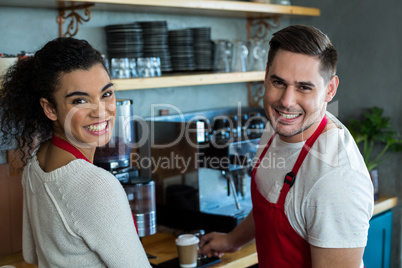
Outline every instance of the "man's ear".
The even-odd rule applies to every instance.
[[[50,120],[55,121],[57,120],[57,115],[55,107],[46,99],[45,98],[41,98],[40,101],[40,103],[42,107],[45,114]]]
[[[325,102],[330,102],[334,97],[337,91],[338,86],[339,84],[339,80],[338,76],[334,75],[330,80],[327,85],[327,90],[325,98]]]

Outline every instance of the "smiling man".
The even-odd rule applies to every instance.
[[[202,253],[220,256],[225,252],[234,252],[255,237],[257,248],[259,267],[357,267],[363,267],[362,257],[367,240],[369,223],[373,210],[373,189],[369,175],[359,151],[351,135],[343,124],[327,111],[327,104],[335,96],[339,82],[336,72],[337,52],[327,36],[314,27],[295,25],[283,29],[274,34],[270,44],[265,81],[264,109],[269,120],[257,153],[258,160],[253,170],[251,186],[253,209],[244,221],[228,234],[212,233],[206,235],[201,239]],[[263,164],[273,158],[285,160],[286,164],[280,167]]]

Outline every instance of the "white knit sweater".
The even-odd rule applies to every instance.
[[[39,268],[46,267],[107,267],[111,268],[150,267],[147,257],[136,232],[126,194],[120,183],[112,174],[85,161],[78,159],[71,162],[67,165],[48,173],[44,172],[40,167],[35,154],[25,168],[22,181],[24,190],[23,215],[23,257],[29,263],[38,264]]]

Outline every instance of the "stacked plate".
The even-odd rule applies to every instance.
[[[106,35],[107,41],[107,50],[109,58],[136,58],[143,57],[143,50],[144,44],[142,36],[142,30],[139,24],[135,23],[128,24],[124,24],[114,25],[105,26]]]
[[[161,61],[161,68],[162,72],[169,72],[173,70],[171,64],[171,60],[169,51],[167,21],[149,21],[147,22],[136,22],[141,26],[143,34],[144,46],[144,57],[159,57]]]
[[[191,28],[193,34],[193,38],[194,56],[196,66],[196,70],[205,71],[212,70],[213,66],[213,54],[214,44],[211,40],[211,27],[202,27],[200,28]]]
[[[169,49],[171,57],[172,66],[174,71],[192,71],[196,69],[194,58],[193,40],[192,29],[183,29],[181,30],[172,30],[168,32],[169,38]]]

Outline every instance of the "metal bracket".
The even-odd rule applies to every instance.
[[[251,18],[247,19],[247,29],[248,39],[252,38],[265,39],[269,39],[269,38],[268,34],[271,29],[279,28],[280,26],[280,21],[279,16],[272,16],[274,17],[266,18]],[[272,20],[272,22],[271,22],[267,20]]]
[[[91,18],[91,12],[90,7],[94,6],[94,4],[87,3],[76,5],[72,1],[69,6],[66,6],[64,1],[59,1],[58,3],[59,7],[58,8],[59,14],[57,18],[57,22],[59,25],[59,37],[70,37],[75,36],[78,32],[79,28],[79,24],[81,24],[84,22],[88,22]],[[63,33],[63,24],[67,19],[71,20],[67,27],[66,31],[67,32]],[[79,14],[76,10],[84,10],[84,17]]]
[[[248,93],[248,106],[251,107],[263,107],[263,99],[265,90],[263,82],[249,82],[247,83]]]

